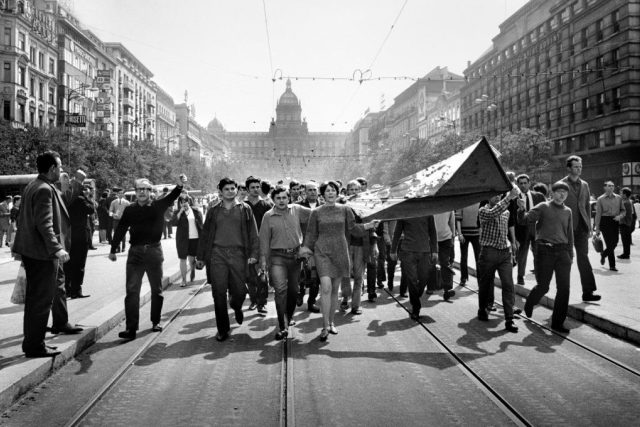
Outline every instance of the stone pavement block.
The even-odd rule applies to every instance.
[[[0,324],[0,372],[0,412],[10,406],[17,398],[42,381],[54,371],[95,342],[124,319],[124,308],[126,253],[119,254],[116,263],[108,260],[109,245],[97,245],[98,251],[90,251],[87,263],[83,291],[92,297],[67,301],[70,323],[82,326],[85,330],[79,335],[46,335],[47,344],[57,346],[62,353],[54,359],[26,359],[21,351],[23,316],[23,306],[12,305],[9,300],[13,287],[12,278],[16,278],[19,265],[17,261],[6,262],[0,265],[0,313],[2,317]],[[165,256],[163,285],[165,289],[173,282],[180,279],[175,240],[161,240]],[[141,292],[141,306],[150,301],[150,290],[145,276]],[[148,319],[140,318],[143,325]]]

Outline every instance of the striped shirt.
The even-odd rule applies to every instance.
[[[510,248],[511,244],[508,238],[508,226],[510,214],[507,209],[509,206],[509,199],[505,197],[492,207],[489,203],[478,210],[478,216],[481,229],[479,242],[481,246],[488,246],[497,249],[505,249]]]

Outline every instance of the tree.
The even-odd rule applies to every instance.
[[[549,182],[551,178],[551,170],[555,165],[556,161],[553,157],[553,143],[543,132],[533,129],[523,128],[516,132],[508,132],[502,135],[502,149],[500,161],[503,167],[507,170],[513,170],[516,174],[525,173],[529,175],[532,181],[536,181]]]

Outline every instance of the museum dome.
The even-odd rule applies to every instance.
[[[287,78],[286,86],[286,90],[281,96],[278,103],[280,105],[298,105],[299,101],[296,95],[292,92],[291,87],[291,80]]]

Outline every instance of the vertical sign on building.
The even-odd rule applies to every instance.
[[[96,102],[97,106],[96,117],[96,123],[99,131],[99,135],[109,137],[111,136],[111,118],[112,102],[111,80],[112,70],[107,69],[105,70],[97,70],[96,85],[99,89],[99,93]]]

